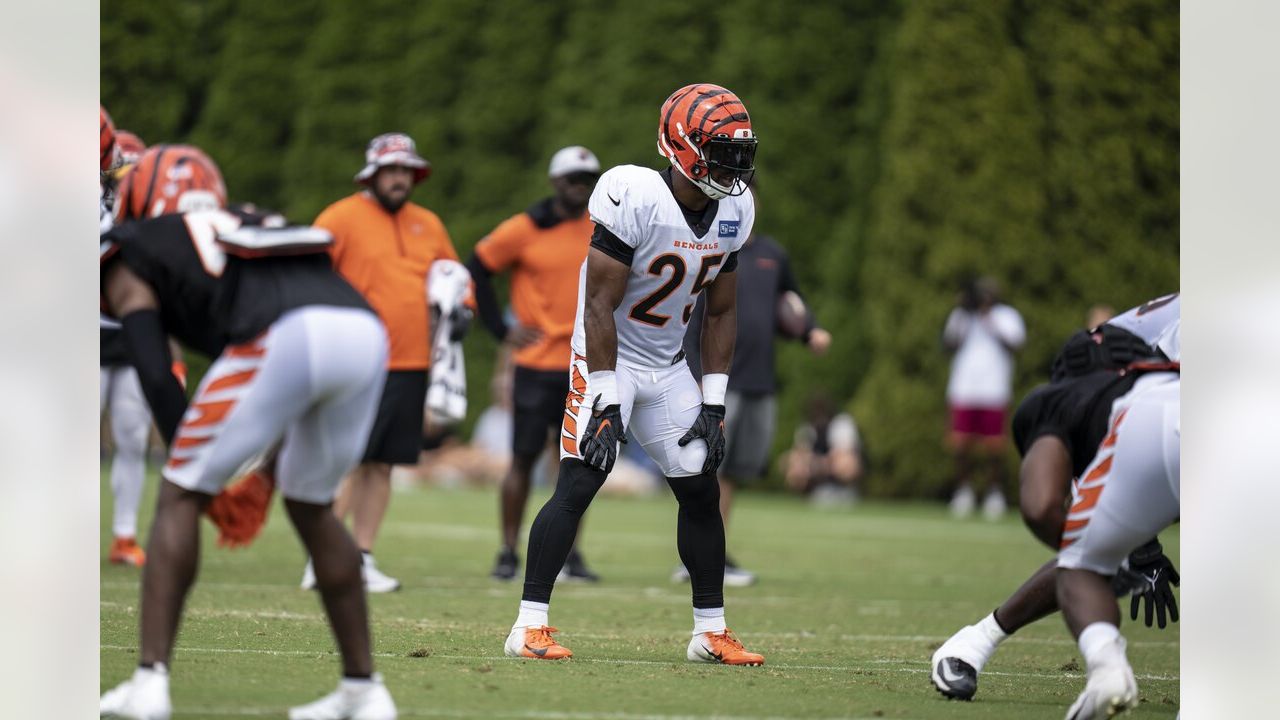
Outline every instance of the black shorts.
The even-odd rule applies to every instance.
[[[517,456],[538,455],[547,444],[549,430],[559,431],[563,421],[565,403],[569,388],[568,369],[552,371],[539,370],[517,366],[514,373],[513,394],[513,454]]]
[[[394,370],[388,372],[376,415],[362,462],[372,462],[396,464],[416,464],[423,441],[424,409],[427,381],[427,370]]]

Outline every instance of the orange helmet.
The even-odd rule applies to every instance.
[[[113,168],[116,158],[116,132],[111,118],[105,109],[100,104],[100,169],[104,174]]]
[[[116,205],[116,222],[152,218],[160,215],[224,208],[227,202],[225,185],[218,167],[204,152],[194,146],[161,144],[146,150],[133,168],[122,180]]]
[[[754,159],[757,142],[746,107],[734,93],[718,85],[699,83],[678,89],[662,104],[657,142],[659,153],[670,160],[673,166],[713,200],[744,193],[754,171]]]
[[[118,151],[120,164],[123,166],[136,164],[146,149],[145,143],[135,134],[127,130],[119,129],[116,133],[116,144]]]

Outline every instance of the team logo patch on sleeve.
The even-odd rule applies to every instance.
[[[738,236],[740,220],[721,220],[718,226],[718,237],[723,238],[730,238]]]

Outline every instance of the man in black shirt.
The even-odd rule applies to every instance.
[[[803,333],[789,336],[777,320],[779,303],[786,295],[789,302],[803,305],[786,250],[771,237],[753,232],[738,254],[737,338],[726,398],[726,453],[719,474],[721,516],[727,528],[735,489],[762,476],[766,470],[776,428],[776,399],[775,340],[779,335],[802,342],[816,355],[825,354],[831,342],[831,333],[817,326],[811,313],[804,309]],[[697,376],[701,367],[700,348],[704,301],[700,297],[693,313],[685,339],[684,348],[689,366]],[[756,576],[726,556],[725,585],[746,586],[755,583]],[[682,582],[690,579],[686,568],[681,564],[673,571],[672,582]],[[752,196],[758,210],[758,183],[752,182]]]
[[[129,221],[104,233],[100,250],[103,312],[120,321],[127,351],[170,452],[162,477],[142,584],[140,665],[131,678],[101,697],[101,714],[126,717],[170,717],[168,666],[185,598],[194,582],[199,552],[199,516],[236,470],[253,456],[280,442],[275,476],[289,515],[314,562],[318,585],[342,659],[343,678],[337,692],[289,712],[297,720],[340,717],[395,718],[394,703],[373,666],[359,552],[330,507],[339,479],[361,456],[381,390],[387,351],[385,329],[358,293],[331,269],[325,250],[332,236],[315,228],[244,229],[239,218],[224,211],[225,191],[217,166],[195,147],[161,145],[147,152],[126,179],[120,194],[120,219]],[[214,359],[188,407],[184,391],[170,371],[169,334]]]

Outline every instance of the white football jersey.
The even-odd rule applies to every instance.
[[[1150,347],[1157,347],[1162,336],[1180,321],[1180,293],[1172,293],[1152,300],[1129,310],[1105,323],[1121,328],[1136,336]]]
[[[669,367],[681,351],[686,329],[698,295],[716,278],[730,256],[744,245],[754,225],[754,205],[749,193],[720,200],[707,234],[700,238],[695,235],[663,177],[656,170],[624,164],[607,171],[597,182],[588,207],[591,220],[609,230],[634,251],[626,292],[614,315],[617,332],[617,362],[640,368]],[[577,312],[572,343],[574,352],[587,356],[584,320],[586,261],[580,271]]]

